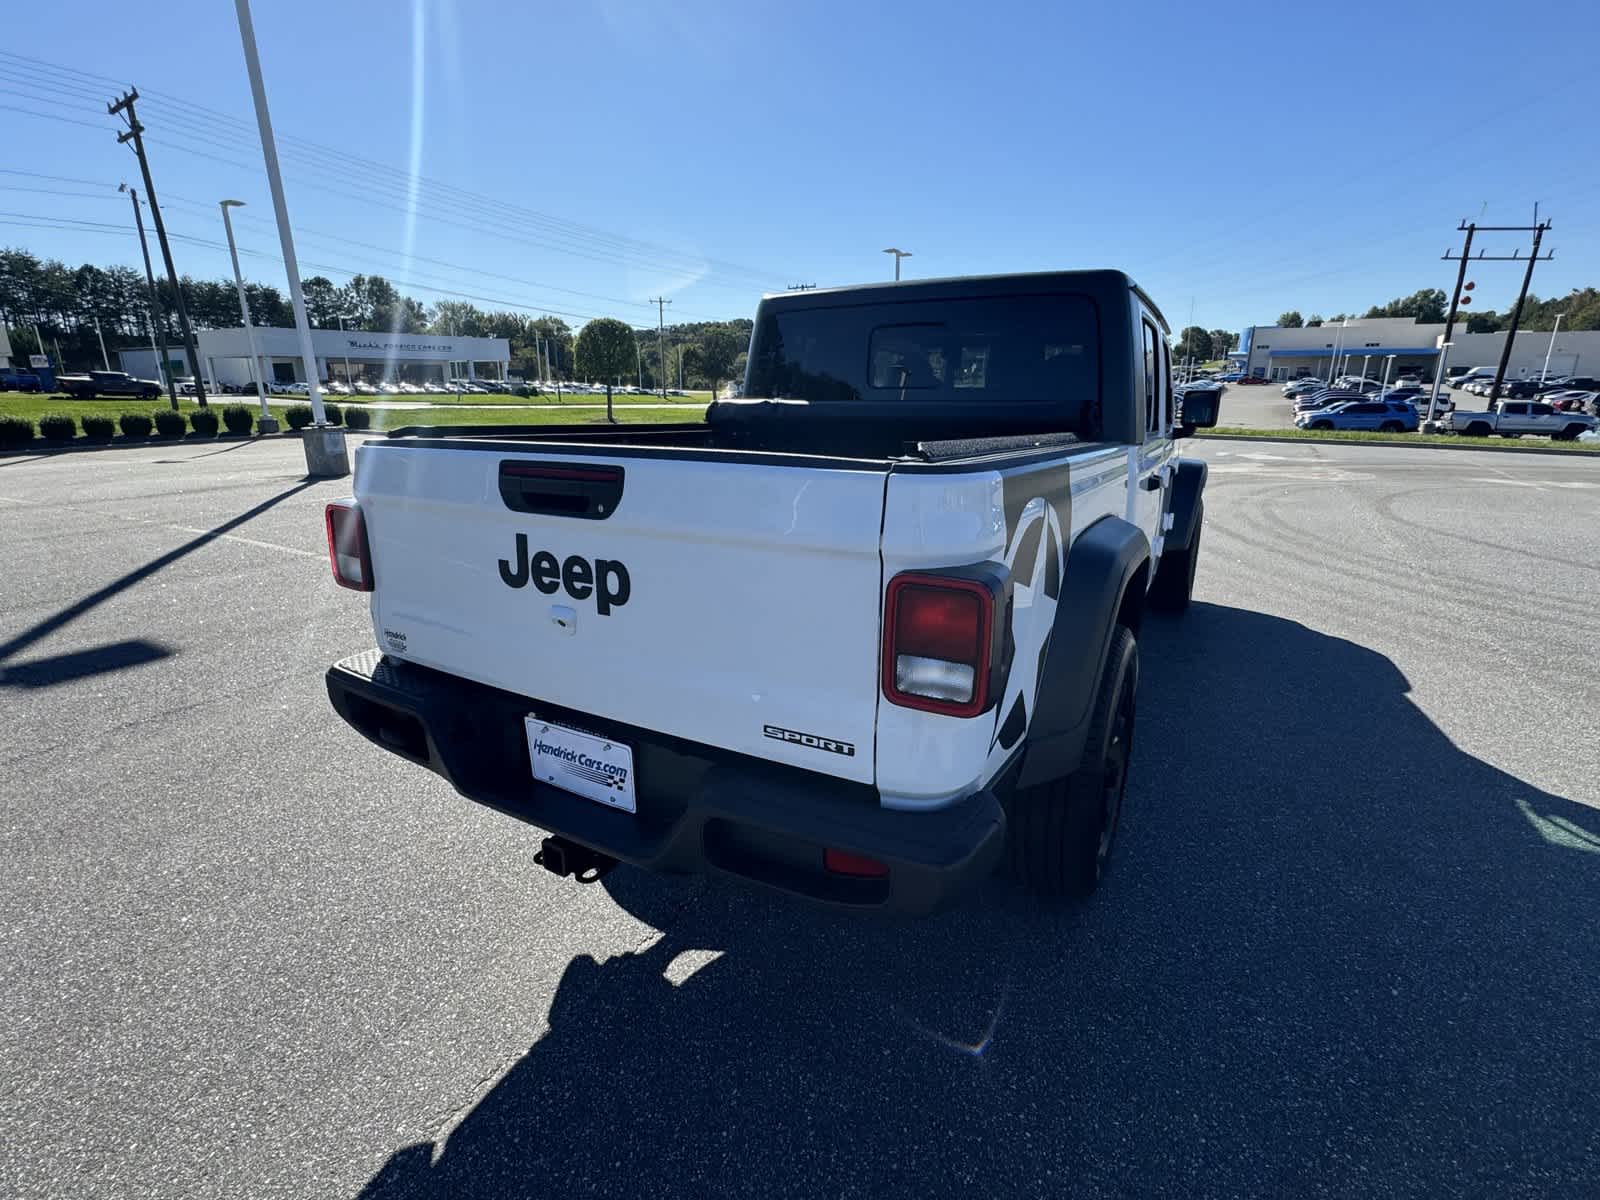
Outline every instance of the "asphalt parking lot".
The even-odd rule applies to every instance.
[[[553,879],[532,864],[538,833],[459,799],[440,781],[368,746],[331,714],[322,669],[372,642],[362,600],[329,580],[320,507],[349,484],[305,481],[299,444],[287,440],[0,459],[0,837],[0,1191],[9,1196],[995,1195],[1579,1195],[1600,1175],[1600,637],[1600,463],[1521,454],[1209,441],[1208,523],[1193,610],[1145,629],[1138,748],[1117,858],[1102,891],[1086,909],[1032,905],[999,880],[962,910],[914,924],[840,918],[715,881],[653,879],[622,869],[594,888]]]

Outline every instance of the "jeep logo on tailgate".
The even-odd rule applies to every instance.
[[[498,561],[500,577],[511,588],[523,588],[530,580],[541,593],[551,595],[563,588],[574,600],[586,600],[593,595],[599,615],[608,615],[612,608],[625,605],[631,593],[631,584],[627,568],[617,560],[597,559],[592,562],[575,554],[560,562],[548,551],[536,552],[530,560],[527,535],[518,532],[515,538],[515,566],[505,558]]]

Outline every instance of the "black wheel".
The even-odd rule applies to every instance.
[[[1105,668],[1097,692],[1089,731],[1078,769],[1070,776],[1015,793],[1009,807],[1008,853],[1014,873],[1026,889],[1038,894],[1084,898],[1093,893],[1106,869],[1119,821],[1132,751],[1138,671],[1138,647],[1131,630],[1119,624],[1113,634]]]
[[[1197,506],[1195,530],[1189,546],[1183,550],[1169,549],[1162,554],[1157,572],[1148,596],[1150,606],[1160,612],[1177,614],[1185,611],[1190,602],[1199,554],[1204,518],[1204,504],[1202,499]]]
[[[1490,432],[1490,428],[1487,423],[1479,422],[1472,422],[1464,431],[1465,435],[1478,437],[1487,436]]]
[[[1315,422],[1309,428],[1321,431],[1330,431],[1334,428],[1332,422],[1324,420]]]
[[[1578,437],[1586,428],[1582,425],[1574,424],[1566,427],[1555,436],[1556,440],[1569,441],[1575,441]]]
[[[1389,433],[1398,433],[1403,431],[1403,427],[1401,423],[1393,421],[1386,421],[1380,425],[1379,431]]]

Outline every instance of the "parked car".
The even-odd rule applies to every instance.
[[[9,391],[36,393],[41,391],[42,386],[40,377],[31,371],[8,368],[0,370],[0,392]]]
[[[1243,380],[1244,376],[1242,372],[1232,371],[1223,374],[1219,377],[1223,382],[1228,383],[1239,382]]]
[[[1313,377],[1301,378],[1284,385],[1282,389],[1283,394],[1292,398],[1298,395],[1304,395],[1328,387],[1328,383]]]
[[[1323,390],[1298,400],[1295,405],[1296,416],[1305,412],[1324,409],[1334,405],[1363,399],[1362,393],[1341,389],[1323,389]]]
[[[1566,389],[1543,394],[1539,399],[1559,411],[1568,412],[1595,412],[1595,402],[1600,392],[1577,389]]]
[[[100,396],[117,396],[144,399],[155,399],[161,395],[162,385],[155,381],[136,378],[124,372],[112,371],[91,371],[85,374],[70,374],[57,376],[57,389],[75,399],[94,399]]]
[[[1240,378],[1237,382],[1243,385],[1266,385],[1269,381],[1263,376],[1251,375]]]
[[[1563,379],[1563,386],[1568,389],[1588,391],[1600,391],[1600,377],[1584,376],[1568,376]]]
[[[1384,432],[1416,432],[1421,421],[1416,407],[1408,401],[1382,401],[1362,399],[1333,405],[1323,409],[1306,412],[1297,417],[1295,423],[1299,428],[1319,430],[1370,430]]]
[[[1495,411],[1471,412],[1455,411],[1449,415],[1450,428],[1456,433],[1468,436],[1487,436],[1493,432],[1512,439],[1526,434],[1540,434],[1549,436],[1554,440],[1573,440],[1581,434],[1595,429],[1600,423],[1594,416],[1558,411],[1551,404],[1535,401],[1510,401],[1500,403]]]

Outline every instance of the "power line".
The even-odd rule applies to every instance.
[[[589,250],[605,250],[610,258],[623,257],[629,264],[674,271],[706,269],[726,277],[745,276],[765,289],[773,282],[770,274],[737,264],[685,254],[667,248],[501,201],[423,176],[412,177],[408,172],[337,148],[285,135],[282,140],[305,169],[348,178],[353,163],[378,172],[460,199],[447,201],[457,208],[465,201],[479,219],[509,220],[538,229],[543,235],[587,245]],[[146,105],[170,102],[199,115],[166,114],[164,124],[205,145],[227,150],[240,149],[239,135],[250,127],[243,120],[158,91],[145,94]],[[28,60],[29,84],[35,80],[34,70],[43,67],[74,79],[90,77],[89,73]],[[163,143],[208,158],[206,152],[185,146]],[[581,254],[573,246],[557,244],[546,247]],[[247,165],[218,157],[221,162],[248,170]],[[58,85],[57,90],[73,96],[73,87]],[[370,196],[349,197],[370,204]],[[220,132],[231,137],[226,141],[213,136]],[[40,97],[45,103],[68,103]],[[83,100],[90,94],[80,87]],[[208,128],[199,121],[209,121],[213,127]],[[433,214],[429,219],[446,219]]]

